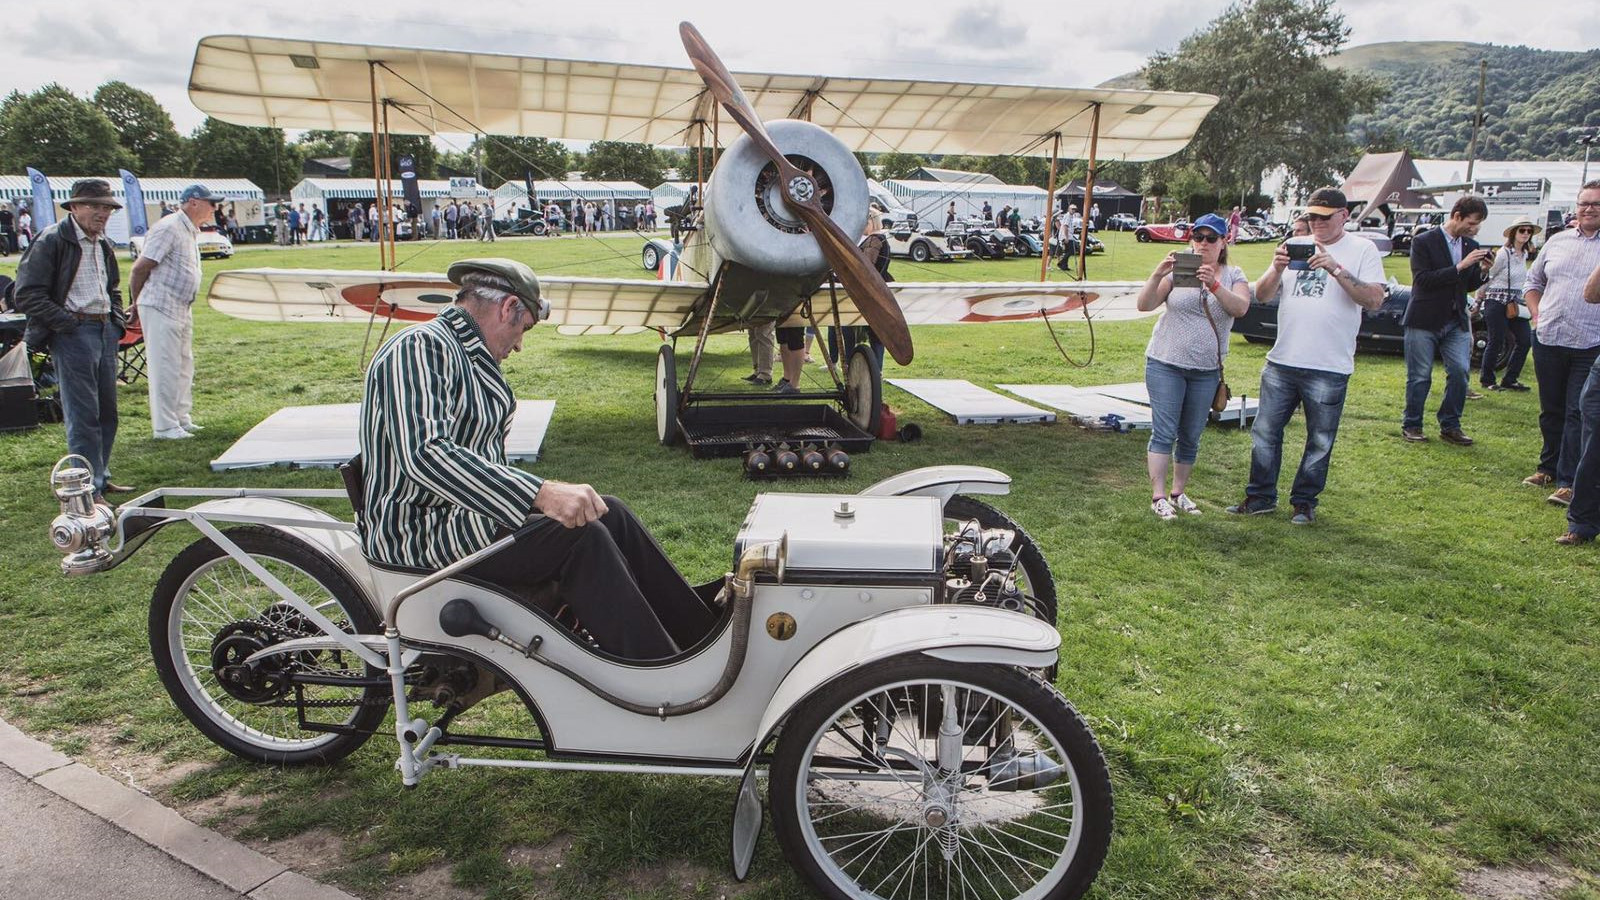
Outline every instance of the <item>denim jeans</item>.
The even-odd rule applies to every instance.
[[[51,347],[51,358],[58,378],[68,451],[89,461],[96,491],[103,491],[109,478],[109,461],[118,426],[117,396],[118,346],[122,331],[114,322],[81,321],[74,331],[54,334]]]
[[[1345,400],[1349,375],[1325,371],[1282,366],[1268,361],[1262,373],[1258,398],[1259,406],[1252,430],[1251,470],[1247,496],[1275,502],[1278,494],[1277,483],[1281,465],[1283,430],[1297,406],[1304,406],[1307,433],[1305,447],[1291,490],[1291,503],[1315,506],[1319,495],[1325,487],[1331,455]]]
[[[1481,362],[1480,383],[1486,387],[1496,384],[1495,360],[1499,357],[1502,348],[1510,344],[1510,353],[1501,385],[1517,383],[1531,346],[1531,332],[1528,318],[1506,319],[1506,305],[1498,301],[1485,299],[1482,303],[1482,315],[1488,334]]]
[[[1210,416],[1211,406],[1221,375],[1220,370],[1201,370],[1178,367],[1147,357],[1145,375],[1152,416],[1152,431],[1147,448],[1149,453],[1172,455],[1178,464],[1192,464],[1196,460],[1201,436]]]
[[[1575,492],[1568,510],[1568,530],[1589,538],[1600,536],[1600,358],[1591,367],[1582,392],[1580,404],[1582,417],[1580,452],[1575,467],[1572,485]]]
[[[1468,387],[1468,373],[1470,368],[1471,336],[1470,329],[1459,321],[1450,323],[1438,331],[1409,327],[1405,329],[1404,344],[1407,373],[1407,380],[1402,427],[1421,429],[1424,409],[1431,388],[1433,373],[1433,362],[1436,355],[1442,357],[1446,373],[1445,390],[1437,415],[1440,431],[1459,430]]]
[[[1554,476],[1559,487],[1571,487],[1581,445],[1581,394],[1590,370],[1600,355],[1600,346],[1579,349],[1543,344],[1534,336],[1533,353],[1541,409],[1539,419],[1543,442],[1537,470]]]

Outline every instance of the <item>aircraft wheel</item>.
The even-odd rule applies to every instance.
[[[645,245],[642,252],[641,260],[644,269],[654,271],[658,269],[660,261],[660,249],[652,242]]]
[[[868,344],[860,344],[855,347],[850,356],[845,375],[845,404],[847,419],[867,433],[876,436],[880,428],[882,415],[882,385],[881,372],[876,355]]]
[[[676,371],[674,351],[671,344],[664,343],[658,351],[655,391],[657,433],[659,442],[663,445],[670,446],[677,443],[680,437],[680,430],[677,416],[679,403],[679,391],[676,381]]]
[[[919,241],[913,244],[910,250],[911,259],[915,262],[922,263],[929,261],[930,253],[928,246],[924,243]]]

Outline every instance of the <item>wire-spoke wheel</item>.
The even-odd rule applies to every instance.
[[[321,633],[255,575],[210,540],[202,538],[182,551],[166,569],[154,592],[149,619],[150,644],[160,678],[176,706],[209,740],[244,758],[281,765],[338,760],[359,747],[384,718],[388,690],[373,685],[299,682],[297,674],[334,682],[383,674],[347,650],[317,650],[270,657],[251,666],[243,662],[256,651],[287,639]],[[311,548],[278,533],[260,528],[236,528],[225,533],[250,557],[325,617],[351,633],[377,633],[377,620],[350,577]],[[303,728],[296,693],[303,697],[309,721],[339,726],[346,734]]]
[[[1060,693],[1017,668],[948,662],[918,655],[886,660],[843,675],[809,699],[784,728],[776,752],[769,785],[775,830],[787,858],[827,898],[927,898],[1069,900],[1086,892],[1104,860],[1112,829],[1112,791],[1103,755],[1087,725]]]

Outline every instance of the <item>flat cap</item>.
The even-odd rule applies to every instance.
[[[466,275],[477,273],[487,274],[502,279],[512,286],[513,291],[533,315],[536,322],[548,319],[551,311],[548,301],[541,298],[540,284],[536,275],[530,267],[518,261],[502,258],[463,259],[452,263],[445,274],[451,282],[460,285]]]

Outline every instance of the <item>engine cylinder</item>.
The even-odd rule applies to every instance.
[[[795,276],[821,274],[830,269],[818,244],[786,201],[787,189],[775,167],[748,136],[741,136],[724,152],[707,187],[704,208],[706,231],[716,251],[723,257],[764,273]],[[767,132],[787,159],[814,177],[824,210],[853,239],[861,234],[866,221],[868,197],[865,175],[855,157],[839,140],[817,125],[798,120],[776,120],[766,123]]]

